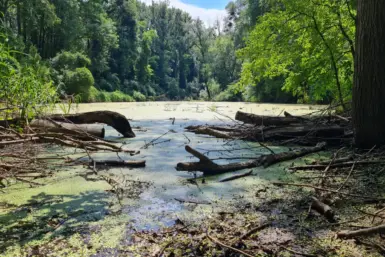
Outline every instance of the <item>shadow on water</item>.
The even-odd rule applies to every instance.
[[[70,236],[76,233],[85,234],[89,233],[89,227],[86,223],[102,219],[109,214],[108,208],[109,204],[107,193],[90,191],[76,195],[52,195],[41,193],[33,197],[25,204],[5,214],[0,214],[0,250],[4,251],[6,247],[16,244],[22,246],[32,241],[41,239],[46,237],[51,238],[61,235],[66,236]]]

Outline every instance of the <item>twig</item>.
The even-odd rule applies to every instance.
[[[152,256],[155,257],[160,257],[162,256],[164,251],[165,251],[165,249],[171,245],[173,241],[168,242],[162,249],[161,249],[153,254]]]
[[[215,243],[225,248],[232,250],[232,251],[237,253],[242,254],[245,256],[250,257],[254,257],[254,256],[243,251],[235,248],[231,246],[225,244],[221,242],[217,239],[214,238],[210,236],[208,230],[206,233],[207,238],[208,238]]]
[[[317,257],[317,255],[314,255],[300,252],[296,251],[293,250],[283,246],[281,246],[283,249],[289,252],[294,254],[303,256],[308,257]]]
[[[329,170],[332,164],[336,159],[338,155],[339,152],[343,149],[345,148],[343,147],[341,148],[334,154],[333,158],[329,163],[327,167],[325,169],[323,173],[323,178],[322,178],[320,183],[321,185],[322,186],[323,186],[325,181],[325,177],[326,177]]]
[[[372,225],[374,222],[377,215],[378,217],[378,213],[379,214],[384,211],[385,211],[385,207],[379,210],[373,214],[374,216],[372,220]]]
[[[354,162],[352,166],[348,175],[345,180],[337,190],[339,192],[346,184],[350,178],[353,173],[356,162]]]
[[[261,146],[265,148],[270,152],[273,154],[276,154],[273,150],[266,145],[260,142],[258,142]]]
[[[264,223],[260,225],[259,226],[254,228],[242,235],[242,236],[238,239],[243,240],[247,238],[253,234],[271,225],[271,223],[269,222],[265,223]]]
[[[218,182],[226,182],[234,180],[248,176],[252,174],[252,170],[249,170],[251,171],[245,173],[236,175],[229,177],[223,179]]]
[[[147,143],[143,146],[139,149],[146,149],[156,141],[166,135],[170,132],[172,131],[170,130],[168,131],[167,132],[152,140],[148,143]]]

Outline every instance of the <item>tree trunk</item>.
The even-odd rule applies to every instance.
[[[105,136],[105,130],[102,124],[77,124],[58,122],[57,121],[53,122],[52,122],[48,120],[37,119],[31,121],[30,124],[31,127],[39,128],[44,130],[48,132],[62,133],[69,134],[73,134],[77,135],[82,134],[86,135],[89,134],[96,137],[100,138],[104,138]]]
[[[385,48],[384,44],[385,40],[385,1],[378,1],[358,0],[357,7],[356,53],[355,60],[355,68],[353,98],[353,119],[355,134],[355,142],[358,147],[369,148],[375,145],[385,144],[385,74],[384,70],[385,64]]]
[[[43,117],[40,119],[49,119],[57,121],[78,124],[83,124],[102,123],[106,124],[114,128],[119,132],[126,138],[131,138],[136,137],[131,127],[129,122],[125,116],[116,112],[108,111],[95,111],[93,112],[89,112],[76,114],[62,115],[52,115],[47,117]]]

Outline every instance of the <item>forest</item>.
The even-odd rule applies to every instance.
[[[227,3],[226,17],[217,19],[216,24],[206,24],[198,18],[192,18],[188,13],[172,7],[165,1],[156,1],[150,6],[136,0],[97,0],[91,1],[69,0],[2,0],[0,4],[1,12],[1,58],[3,65],[0,98],[13,101],[12,105],[19,105],[31,102],[45,103],[58,95],[62,98],[73,96],[80,102],[113,102],[157,100],[200,100],[299,103],[345,103],[351,99],[355,33],[355,1],[323,1],[315,0],[308,3],[300,0],[238,0]],[[27,93],[31,99],[14,98],[30,90],[31,94]],[[36,99],[34,92],[45,92]],[[27,83],[35,86],[24,87]]]

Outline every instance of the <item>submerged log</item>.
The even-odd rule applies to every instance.
[[[69,135],[89,134],[100,138],[104,138],[105,134],[105,130],[103,126],[104,125],[94,124],[76,124],[60,122],[53,122],[49,120],[38,119],[30,121],[30,126],[43,129],[48,132],[60,133],[71,134]]]
[[[199,162],[178,163],[176,169],[179,171],[200,171],[204,173],[204,175],[216,175],[228,172],[240,170],[250,168],[262,166],[267,167],[276,163],[290,160],[304,156],[308,154],[313,153],[320,151],[324,149],[327,144],[323,142],[318,144],[314,147],[304,148],[297,150],[275,154],[263,155],[257,159],[245,162],[232,163],[223,165],[217,164],[201,153],[187,145],[184,149],[188,152],[199,159]]]
[[[254,114],[238,111],[236,114],[235,119],[242,122],[255,125],[259,125],[270,126],[272,125],[277,126],[288,125],[298,123],[300,123],[300,120],[298,118],[290,116],[286,117],[266,116],[262,116]]]
[[[53,115],[46,117],[41,117],[44,119],[51,119],[55,121],[71,123],[78,124],[83,124],[102,123],[106,124],[112,127],[122,134],[124,137],[131,138],[135,137],[135,133],[133,132],[129,122],[125,116],[116,112],[108,111],[96,111],[90,112],[75,114],[63,115]]]

